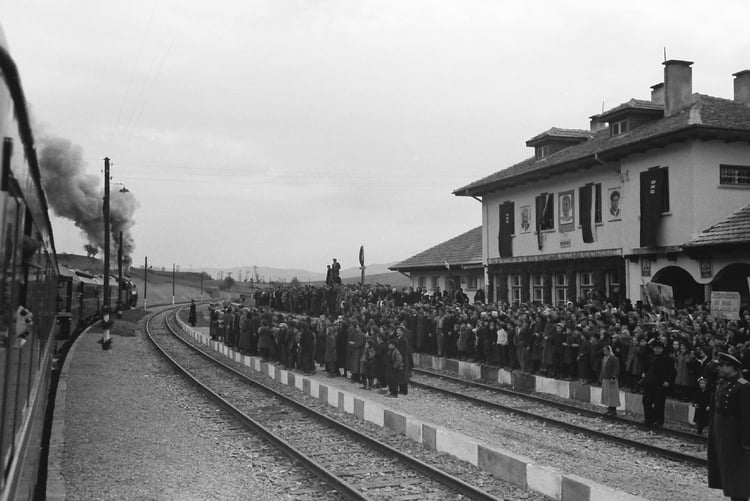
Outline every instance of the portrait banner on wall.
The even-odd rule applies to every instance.
[[[530,205],[520,206],[520,233],[529,233],[531,228],[531,224],[530,215],[531,217]]]
[[[655,311],[664,312],[673,315],[675,311],[675,306],[672,286],[653,282],[647,282],[645,285],[646,300]]]
[[[609,188],[608,193],[608,221],[617,221],[621,220],[621,210],[620,206],[621,194],[621,187],[617,187],[613,188]]]
[[[559,203],[559,226],[560,232],[567,232],[574,231],[574,190],[573,190],[558,193]]]

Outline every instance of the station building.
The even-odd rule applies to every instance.
[[[651,100],[632,99],[603,113],[590,116],[590,130],[550,128],[525,142],[534,152],[534,156],[455,190],[453,195],[474,197],[482,202],[482,262],[489,300],[555,303],[566,303],[593,293],[617,301],[627,298],[634,302],[641,299],[641,285],[649,281],[671,285],[677,307],[708,301],[711,291],[739,291],[744,304],[750,300],[747,278],[750,274],[750,69],[734,74],[734,96],[731,100],[692,92],[692,61],[664,61],[664,82],[651,87]]]
[[[432,247],[390,267],[390,270],[397,271],[409,277],[411,287],[429,293],[456,290],[460,287],[471,300],[477,291],[484,288],[484,273],[482,247],[482,227],[480,226]]]

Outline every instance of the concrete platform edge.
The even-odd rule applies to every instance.
[[[52,421],[48,455],[46,497],[47,501],[64,501],[66,497],[65,481],[62,472],[63,457],[65,446],[65,439],[64,435],[66,410],[68,372],[77,348],[82,339],[90,329],[86,328],[78,337],[69,349],[60,372],[55,398],[55,406]]]
[[[242,363],[252,369],[275,379],[284,384],[294,387],[315,398],[320,398],[321,393],[325,394],[327,403],[351,414],[358,415],[354,401],[363,401],[363,418],[367,421],[391,429],[431,448],[451,455],[479,467],[497,477],[525,488],[539,492],[561,501],[638,501],[643,499],[572,474],[565,474],[553,468],[537,464],[530,459],[504,450],[489,448],[480,444],[470,437],[397,411],[335,387],[326,385],[310,377],[291,372],[289,377],[277,378],[279,369],[271,364],[261,364],[257,357],[243,357]],[[209,337],[186,324],[178,317],[181,328],[199,342],[233,359],[234,351],[218,343],[211,341]],[[477,364],[473,367],[463,364],[458,366],[461,373],[478,378],[481,373],[481,366]],[[430,359],[429,368],[434,363]],[[525,470],[525,475],[518,470]]]

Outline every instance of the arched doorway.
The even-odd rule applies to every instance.
[[[711,284],[713,291],[728,291],[739,292],[741,297],[741,303],[746,304],[750,303],[750,293],[748,281],[748,277],[750,277],[750,263],[734,263],[721,269],[716,275]]]
[[[676,308],[683,308],[691,305],[703,303],[705,300],[705,295],[704,286],[695,281],[689,272],[678,266],[668,266],[658,271],[653,277],[652,282],[668,285],[672,287]]]

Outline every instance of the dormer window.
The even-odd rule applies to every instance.
[[[616,136],[624,133],[628,131],[629,127],[628,119],[625,119],[614,122],[610,124],[610,128],[611,136]]]
[[[547,157],[550,153],[550,147],[549,143],[544,145],[536,146],[535,151],[535,156],[537,160]]]

